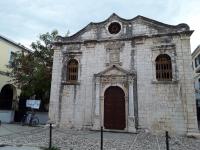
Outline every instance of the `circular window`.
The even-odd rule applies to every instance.
[[[108,27],[108,31],[112,34],[116,34],[120,32],[121,28],[121,25],[117,22],[112,22]]]

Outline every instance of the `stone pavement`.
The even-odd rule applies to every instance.
[[[166,150],[165,143],[165,137],[161,135],[160,136],[154,135],[140,130],[139,134],[122,133],[118,133],[104,132],[104,150]],[[48,147],[49,137],[49,129],[43,126],[37,127],[30,127],[17,125],[7,124],[8,125],[3,124],[0,128],[0,145],[5,144],[10,145],[21,146],[21,145],[25,146],[29,146],[29,148],[33,148],[33,146],[36,146],[35,149],[23,149],[26,150],[39,150],[39,147]],[[53,145],[59,147],[63,150],[100,150],[100,132],[92,131],[82,131],[72,130],[61,128],[53,128]],[[199,150],[200,144],[200,139],[189,138],[182,136],[171,136],[170,143],[170,150]],[[19,150],[15,148],[9,150]],[[0,149],[1,150],[7,150],[9,149]],[[22,150],[22,146],[20,150]]]
[[[27,146],[2,146],[1,148],[0,146],[0,150],[42,150],[40,148]]]

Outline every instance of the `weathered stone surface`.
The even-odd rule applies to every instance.
[[[104,110],[104,93],[109,86],[118,86],[124,91],[125,95],[126,127],[123,131],[135,131],[135,128],[144,128],[152,131],[161,132],[167,130],[174,133],[185,134],[188,132],[198,132],[197,126],[194,93],[192,78],[192,74],[190,48],[190,36],[192,32],[186,24],[174,26],[165,24],[140,16],[135,17],[134,19],[128,20],[123,19],[114,14],[110,18],[103,22],[99,23],[92,23],[74,35],[65,38],[59,37],[55,43],[56,47],[54,59],[49,117],[61,126],[82,129],[80,128],[100,129],[100,126],[103,126]],[[155,60],[159,54],[166,54],[171,58],[172,66],[172,81],[157,81],[156,76]],[[78,80],[76,84],[70,84],[66,81],[67,69],[66,71],[67,63],[71,59],[75,59],[79,62],[78,73]],[[118,22],[121,26],[121,31],[116,34],[109,34],[108,27],[111,22]]]

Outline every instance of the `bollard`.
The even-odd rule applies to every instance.
[[[49,128],[50,126],[49,139],[49,150],[52,146],[52,123],[50,123],[50,124]]]
[[[101,145],[100,149],[103,150],[103,127],[101,125]]]
[[[166,131],[166,150],[169,150],[169,138],[168,131]]]

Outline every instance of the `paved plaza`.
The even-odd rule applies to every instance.
[[[48,127],[43,126],[37,127],[31,127],[12,124],[2,124],[0,127],[0,150],[38,150],[48,146],[49,140],[49,131]],[[164,134],[159,136],[155,135],[142,131],[137,134],[123,133],[118,133],[104,132],[104,149],[107,150],[166,150],[165,143],[165,138]],[[63,150],[100,150],[100,132],[92,131],[79,131],[60,128],[53,128],[53,145],[62,149]],[[170,141],[170,150],[199,150],[200,144],[200,139],[190,138],[179,136],[171,136]]]

